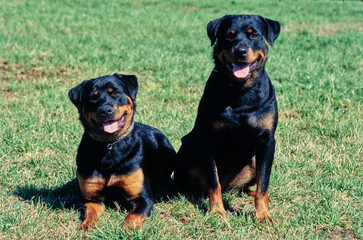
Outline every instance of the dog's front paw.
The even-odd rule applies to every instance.
[[[87,219],[85,220],[84,220],[80,227],[82,229],[80,230],[86,231],[92,228],[96,225],[98,224],[97,220],[91,219],[93,220]]]
[[[128,229],[130,230],[135,228],[139,226],[143,223],[145,219],[142,215],[134,214],[131,213],[127,215],[125,219],[124,224],[122,228],[123,229]]]
[[[218,206],[213,206],[212,208],[211,206],[210,212],[212,213],[216,213],[224,217],[226,216],[226,212],[223,206],[222,207]]]
[[[266,208],[264,209],[256,209],[256,215],[257,221],[261,222],[265,220],[267,218],[271,224],[272,222],[273,224],[272,218],[270,214],[268,209]]]

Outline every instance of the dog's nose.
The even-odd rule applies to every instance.
[[[111,116],[113,112],[113,107],[109,106],[103,106],[105,107],[100,107],[98,112],[100,116],[105,117]]]
[[[239,57],[246,57],[248,53],[248,49],[246,47],[240,46],[238,47],[236,47],[234,53],[235,51],[235,54]]]

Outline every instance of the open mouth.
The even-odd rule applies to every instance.
[[[227,67],[232,71],[234,76],[239,79],[243,79],[248,78],[255,69],[256,69],[259,58],[253,62],[249,64],[249,63],[240,62],[234,63],[227,63]]]
[[[127,116],[126,112],[119,120],[107,120],[101,124],[98,123],[94,121],[94,123],[98,130],[111,134],[118,132],[124,127],[126,120],[126,114]]]

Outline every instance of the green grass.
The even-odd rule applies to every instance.
[[[319,1],[216,1],[175,0],[133,1],[59,1],[12,0],[0,2],[0,221],[0,239],[118,239],[122,238],[153,239],[363,239],[362,185],[363,170],[362,135],[363,4],[359,2]],[[270,50],[267,71],[275,86],[278,99],[280,119],[277,134],[277,145],[270,186],[270,209],[275,225],[255,222],[253,200],[247,196],[238,196],[226,193],[222,198],[232,206],[226,220],[206,212],[208,202],[204,199],[174,197],[155,203],[155,210],[143,227],[133,232],[123,232],[120,227],[126,213],[120,206],[110,207],[101,215],[98,228],[85,233],[78,230],[82,212],[75,177],[75,155],[83,129],[78,120],[77,111],[67,97],[67,91],[83,80],[116,72],[137,75],[139,79],[138,110],[135,120],[157,127],[166,134],[176,149],[180,148],[180,138],[192,128],[198,103],[206,81],[213,67],[210,42],[206,34],[206,23],[225,14],[243,14],[258,14],[282,22],[281,35]]]

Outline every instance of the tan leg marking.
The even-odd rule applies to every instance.
[[[258,221],[262,221],[267,217],[270,223],[271,222],[272,224],[272,218],[269,212],[268,203],[269,201],[268,192],[267,190],[265,194],[261,194],[257,188],[257,190],[255,194],[255,202],[256,216]]]
[[[141,216],[143,215],[133,214],[131,211],[126,217],[124,221],[123,229],[128,229],[130,230],[140,226],[145,221],[145,217]]]
[[[254,161],[247,165],[232,179],[233,180],[229,183],[229,187],[227,188],[231,189],[235,187],[241,188],[247,186],[245,185],[256,181],[252,181],[256,178],[256,172],[255,165]]]
[[[208,193],[209,201],[209,207],[211,212],[213,212],[221,214],[222,216],[226,214],[226,212],[224,208],[222,199],[221,188],[220,184],[219,184],[217,189],[215,190],[209,189]]]
[[[81,229],[83,230],[87,230],[93,227],[98,224],[98,217],[104,210],[104,208],[102,204],[98,203],[89,202],[84,205],[86,209],[85,210],[85,218],[82,224],[81,225]]]
[[[220,215],[224,216],[226,215],[226,211],[225,211],[222,199],[222,193],[221,186],[219,181],[217,168],[215,165],[215,172],[216,170],[218,184],[217,189],[208,188],[209,206],[209,208],[211,212],[215,212],[220,214]]]

